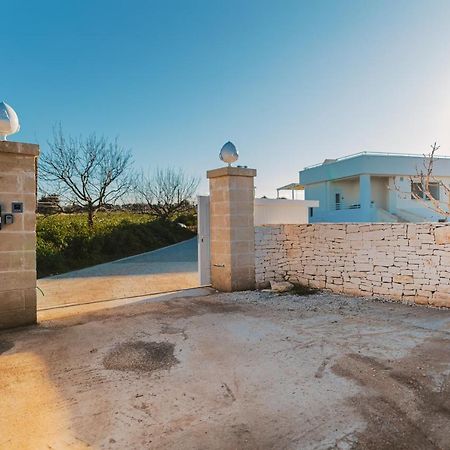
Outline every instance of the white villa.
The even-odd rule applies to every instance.
[[[306,200],[319,200],[319,207],[310,208],[310,222],[414,222],[437,221],[443,217],[427,207],[423,202],[414,198],[410,192],[420,193],[417,174],[424,166],[425,156],[418,155],[366,152],[356,154],[337,159],[327,159],[323,163],[308,167],[299,172],[300,184],[304,189]],[[430,191],[439,202],[448,211],[450,199],[439,181],[450,187],[450,157],[435,157],[433,173],[436,182],[430,184]]]

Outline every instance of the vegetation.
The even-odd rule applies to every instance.
[[[434,165],[436,158],[436,153],[440,148],[435,141],[431,146],[431,152],[424,155],[422,166],[416,167],[416,174],[409,177],[411,191],[405,191],[395,184],[395,190],[401,194],[404,199],[410,198],[418,201],[424,206],[443,217],[438,221],[448,221],[450,217],[450,211],[449,202],[440,201],[441,196],[439,192],[443,192],[445,198],[450,198],[450,186],[444,183],[441,178],[437,178],[434,174]]]
[[[450,187],[444,184],[442,180],[435,177],[433,171],[434,170],[435,154],[440,147],[436,142],[431,147],[431,152],[424,157],[423,167],[417,170],[417,178],[410,177],[411,187],[411,196],[423,204],[424,206],[441,215],[448,220],[450,216],[450,211],[447,204],[440,201],[439,191],[441,187],[447,198],[450,194]]]
[[[172,220],[179,215],[188,212],[192,206],[192,201],[200,181],[197,177],[186,174],[183,169],[175,169],[170,167],[165,169],[158,169],[151,175],[144,175],[143,173],[138,177],[135,189],[137,196],[146,204],[149,211],[161,220]]]
[[[88,213],[58,214],[46,216],[38,214],[37,227],[37,265],[38,277],[53,275],[94,265],[152,250],[190,238],[195,235],[191,225],[195,223],[195,215],[191,209],[190,213],[178,217],[174,222],[158,220],[148,214],[141,214],[126,212],[97,212],[95,223],[90,226],[87,219]],[[180,222],[185,224],[189,227],[181,226]]]
[[[198,179],[185,173],[182,169],[158,169],[150,176],[138,175],[133,166],[133,159],[131,151],[120,146],[117,141],[98,136],[94,133],[86,137],[72,137],[64,134],[61,126],[55,128],[53,138],[40,158],[38,167],[40,199],[37,210],[45,215],[38,215],[37,226],[37,269],[39,277],[62,273],[156,249],[192,237],[196,226],[196,215],[192,201],[199,183]]]
[[[116,140],[110,141],[103,137],[97,137],[94,133],[85,138],[81,137],[76,138],[65,136],[61,126],[54,130],[53,140],[48,143],[49,147],[41,156],[39,160],[39,177],[45,182],[44,186],[40,183],[40,189],[47,188],[69,203],[78,206],[87,212],[86,218],[90,229],[94,227],[94,217],[97,211],[109,204],[114,204],[129,193],[133,180],[131,151],[120,146]]]

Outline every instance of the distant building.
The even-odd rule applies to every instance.
[[[299,180],[305,191],[305,200],[319,200],[319,207],[310,210],[310,222],[414,222],[437,221],[444,218],[425,206],[422,202],[412,197],[412,192],[420,193],[417,174],[424,165],[424,156],[386,153],[364,152],[337,159],[327,159],[323,163],[304,168],[299,174]],[[435,181],[429,185],[433,197],[439,200],[442,207],[448,211],[449,199],[440,182],[450,187],[450,157],[435,157],[433,175]]]
[[[43,196],[38,200],[37,207],[37,212],[43,214],[54,214],[62,211],[60,204],[60,197],[56,193],[51,195]]]

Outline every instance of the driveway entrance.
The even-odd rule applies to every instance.
[[[193,295],[191,290],[187,295],[133,303],[118,307],[78,313],[79,307],[40,312],[40,326],[4,332],[0,338],[0,448],[9,450],[40,449],[131,449],[185,450],[264,449],[393,449],[422,450],[450,449],[450,311],[320,293],[307,297],[259,292],[204,295]],[[55,313],[66,316],[48,320]]]
[[[89,303],[180,290],[199,286],[197,259],[198,261],[197,237],[186,241],[153,251],[80,270],[38,280],[38,288],[42,291],[38,295],[38,309],[45,309],[50,307]]]

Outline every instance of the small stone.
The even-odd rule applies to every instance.
[[[277,281],[271,280],[270,283],[272,292],[279,292],[277,293],[287,292],[293,289],[294,285],[291,283],[287,281]]]
[[[440,227],[435,230],[435,240],[436,244],[441,245],[450,243],[450,227],[448,226],[443,226],[445,227]]]

